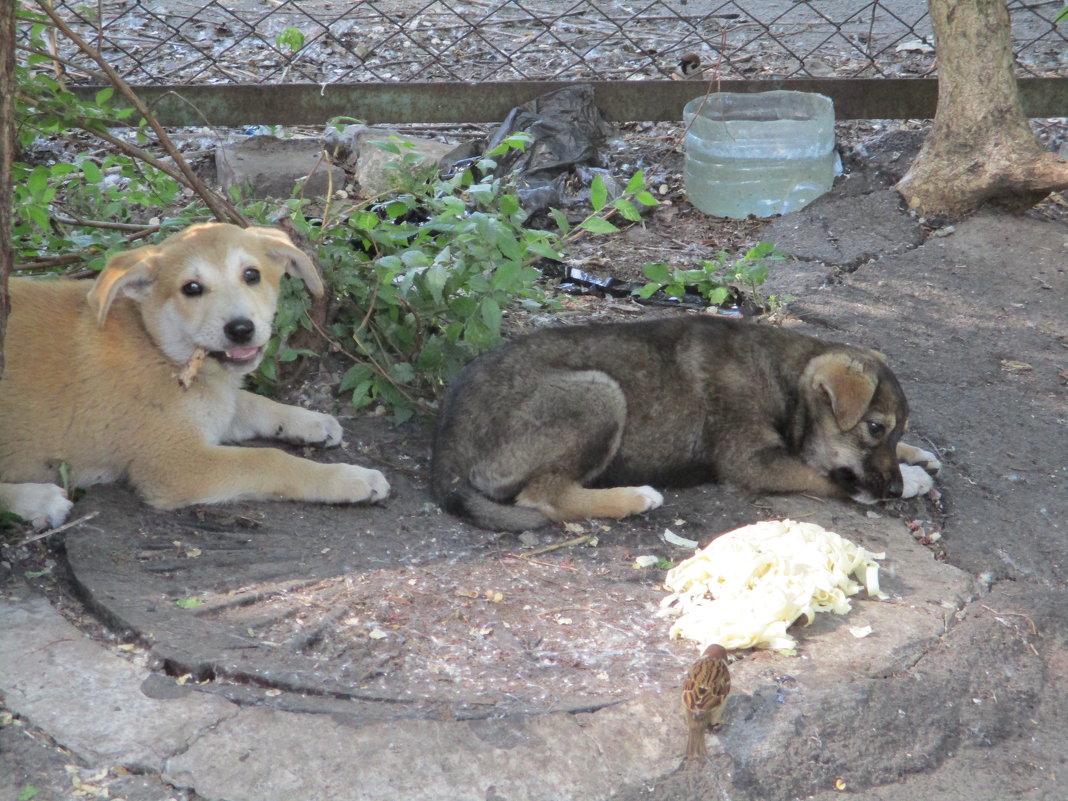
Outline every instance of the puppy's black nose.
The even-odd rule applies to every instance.
[[[224,325],[224,332],[229,339],[236,344],[243,344],[250,341],[255,331],[255,325],[249,318],[235,318]]]

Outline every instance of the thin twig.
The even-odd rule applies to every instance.
[[[99,515],[99,511],[94,511],[82,517],[25,539],[18,544],[20,547],[70,529],[80,525],[94,518]]]
[[[1003,612],[995,610],[985,605],[981,605],[982,607],[996,616],[1001,615],[1008,615],[1021,617],[1028,621],[1033,635],[1038,635],[1037,628],[1031,617],[1023,613],[1011,612]]]
[[[54,268],[82,262],[91,250],[84,250],[78,253],[66,254],[58,256],[14,265],[14,269],[19,272],[24,272],[42,270],[50,270]]]
[[[125,223],[110,221],[90,220],[54,215],[52,221],[62,224],[88,227],[141,233],[145,235],[160,231],[161,225],[148,225],[132,223]]]
[[[511,558],[528,563],[553,568],[577,571],[577,568],[571,565],[559,563],[550,563],[527,557],[527,556],[513,552],[504,553],[504,558]]]
[[[82,262],[90,256],[100,253],[100,248],[94,246],[75,253],[64,254],[59,256],[22,263],[15,265],[15,269],[20,272],[32,272],[44,270],[51,270],[55,268]],[[128,245],[155,233],[160,230],[160,226],[141,226],[122,240]]]
[[[127,155],[136,158],[165,173],[180,183],[184,183],[184,175],[177,163],[171,163],[157,158],[149,152],[118,137],[108,132],[87,126],[79,126],[85,131],[111,144]]]
[[[594,538],[594,534],[587,534],[537,549],[519,554],[513,554],[525,559],[531,556],[540,555],[566,547],[585,544]]]
[[[65,67],[71,72],[76,72],[87,77],[91,78],[99,83],[106,83],[107,79],[104,74],[88,68],[73,61],[65,58],[57,54],[46,51],[24,44],[16,43],[14,48],[33,54],[43,56],[51,60],[58,62]]]

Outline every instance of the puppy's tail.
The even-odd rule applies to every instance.
[[[551,522],[547,516],[536,509],[498,502],[484,495],[468,482],[461,479],[451,482],[443,482],[435,474],[433,484],[434,497],[445,511],[484,529],[517,532],[539,528]]]

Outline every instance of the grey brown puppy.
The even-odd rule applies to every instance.
[[[712,317],[682,316],[634,323],[581,325],[548,329],[509,343],[472,361],[449,388],[440,411],[432,469],[432,491],[444,509],[484,528],[522,531],[554,521],[624,516],[659,507],[663,496],[649,485],[676,486],[723,480],[756,491],[812,493],[864,502],[920,494],[933,486],[927,473],[941,466],[933,454],[899,443],[909,414],[905,395],[887,364],[873,351],[823,341],[781,328]],[[922,464],[924,468],[899,466],[899,460]]]

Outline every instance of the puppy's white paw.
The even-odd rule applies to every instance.
[[[635,493],[644,498],[647,505],[640,511],[649,511],[661,507],[665,499],[662,494],[650,486],[633,487]]]
[[[54,484],[25,483],[0,485],[0,506],[30,522],[37,529],[53,528],[59,526],[66,520],[73,505],[62,488]]]
[[[922,467],[928,473],[933,476],[938,474],[941,469],[942,464],[935,453],[919,448],[915,448],[915,454],[911,464]]]
[[[323,487],[324,501],[342,503],[374,502],[386,498],[390,491],[390,485],[380,471],[347,464],[332,465],[333,479],[328,487]]]
[[[936,475],[940,470],[942,465],[936,454],[924,449],[902,443],[899,443],[897,452],[899,460],[909,465],[914,465],[922,467],[931,475]]]
[[[925,494],[934,487],[934,480],[924,467],[917,465],[900,464],[900,468],[902,479],[902,498],[910,498]]]
[[[317,444],[327,447],[334,447],[341,444],[344,432],[338,420],[331,415],[310,410],[296,408],[292,410],[298,413],[281,428],[278,439],[304,444]]]

